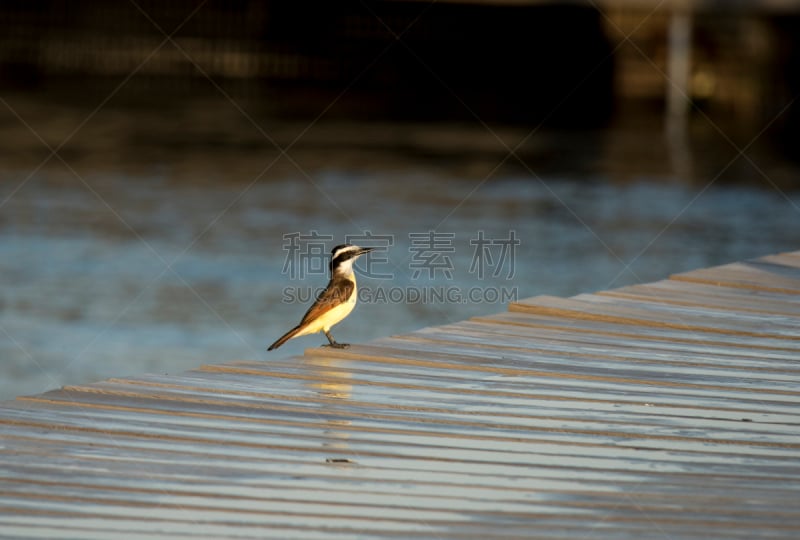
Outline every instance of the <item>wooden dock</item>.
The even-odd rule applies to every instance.
[[[570,298],[536,297],[513,304],[507,312],[379,340],[345,350],[309,349],[303,357],[205,366],[179,375],[149,375],[72,387],[0,404],[0,538],[113,538],[200,539],[204,538],[569,539],[800,538],[800,251],[680,274],[663,281]]]

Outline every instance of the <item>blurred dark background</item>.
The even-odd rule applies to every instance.
[[[0,271],[4,281],[0,305],[1,398],[116,375],[176,370],[239,358],[275,360],[264,348],[297,321],[307,306],[283,302],[285,287],[300,285],[285,274],[287,234],[317,232],[331,237],[328,249],[350,235],[392,235],[390,281],[362,279],[361,286],[504,288],[524,297],[539,294],[568,295],[664,278],[670,273],[799,248],[798,162],[800,74],[800,1],[440,1],[55,1],[0,1]],[[364,304],[334,333],[340,341],[357,342],[506,309],[489,301],[458,304]],[[453,276],[412,277],[410,235],[432,231],[453,235]],[[500,241],[512,232],[521,240],[513,273],[479,278],[470,272],[476,235]],[[278,355],[296,354],[320,341],[312,337],[290,342]],[[326,276],[311,276],[302,285],[324,286]]]
[[[343,139],[329,135],[297,141],[299,145],[383,146],[436,157],[474,155],[474,150],[444,137],[432,145],[407,135],[409,123],[461,123],[484,132],[482,125],[550,129],[548,141],[525,140],[519,153],[541,167],[575,166],[575,156],[565,156],[571,144],[553,136],[553,131],[612,129],[617,137],[605,139],[606,157],[593,154],[577,158],[593,171],[613,160],[655,170],[671,167],[676,156],[654,150],[650,141],[623,135],[658,129],[676,115],[680,144],[689,144],[689,152],[676,158],[693,165],[691,150],[719,155],[712,168],[727,162],[752,141],[754,149],[794,160],[800,124],[794,99],[800,92],[800,3],[792,1],[693,2],[694,12],[680,11],[680,2],[599,1],[459,2],[388,1],[296,2],[194,0],[82,2],[32,0],[0,2],[0,82],[9,107],[23,96],[91,110],[101,102],[105,108],[138,106],[175,116],[172,129],[187,128],[178,144],[238,144],[237,140],[210,140],[192,128],[220,120],[185,111],[195,106],[220,107],[220,97],[228,97],[255,118],[274,122],[361,122],[369,125]],[[155,141],[167,128],[152,127],[146,136],[117,133],[122,149]],[[746,180],[750,170],[734,167],[722,175],[723,180]],[[402,124],[386,133],[374,134],[376,121]],[[275,142],[289,144],[297,133],[276,134]],[[505,154],[504,144],[478,149]],[[776,182],[795,184],[779,173]],[[671,93],[679,95],[674,106],[669,103]],[[691,176],[695,169],[687,167],[680,173]],[[689,35],[680,40],[681,24]]]
[[[57,85],[84,94],[86,78],[107,78],[112,85],[135,70],[136,76],[127,87],[126,96],[138,100],[145,97],[136,90],[155,89],[171,95],[209,91],[209,76],[234,97],[262,101],[280,118],[314,118],[325,108],[327,118],[405,121],[499,121],[527,125],[540,121],[587,126],[602,124],[610,115],[613,95],[612,50],[600,12],[587,6],[544,4],[388,2],[329,2],[209,1],[202,4],[187,0],[160,2],[5,2],[2,15],[4,27],[0,67],[5,81],[28,91]],[[569,107],[555,107],[569,95]],[[175,41],[160,47],[167,34]]]

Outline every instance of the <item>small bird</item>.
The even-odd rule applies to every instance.
[[[355,275],[353,271],[353,264],[358,257],[373,250],[375,248],[362,248],[358,246],[347,244],[335,246],[331,253],[330,269],[331,277],[328,285],[305,314],[300,323],[274,342],[268,349],[270,351],[279,347],[290,339],[323,331],[329,342],[328,346],[335,348],[347,348],[349,344],[335,342],[330,332],[331,327],[338,323],[348,316],[355,306],[357,298],[357,293]]]

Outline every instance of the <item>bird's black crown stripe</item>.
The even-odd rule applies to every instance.
[[[331,253],[332,257],[330,264],[330,271],[332,272],[334,268],[343,262],[352,258],[359,256],[361,253],[359,249],[354,249],[346,251],[335,256],[333,255],[339,250],[345,248],[353,248],[358,247],[348,244],[344,244],[334,247]]]

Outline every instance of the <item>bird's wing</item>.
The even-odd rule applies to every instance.
[[[298,326],[303,326],[309,322],[316,319],[331,309],[347,301],[352,294],[355,284],[350,280],[342,278],[343,279],[333,279],[322,293],[318,297],[314,303],[305,314]]]

